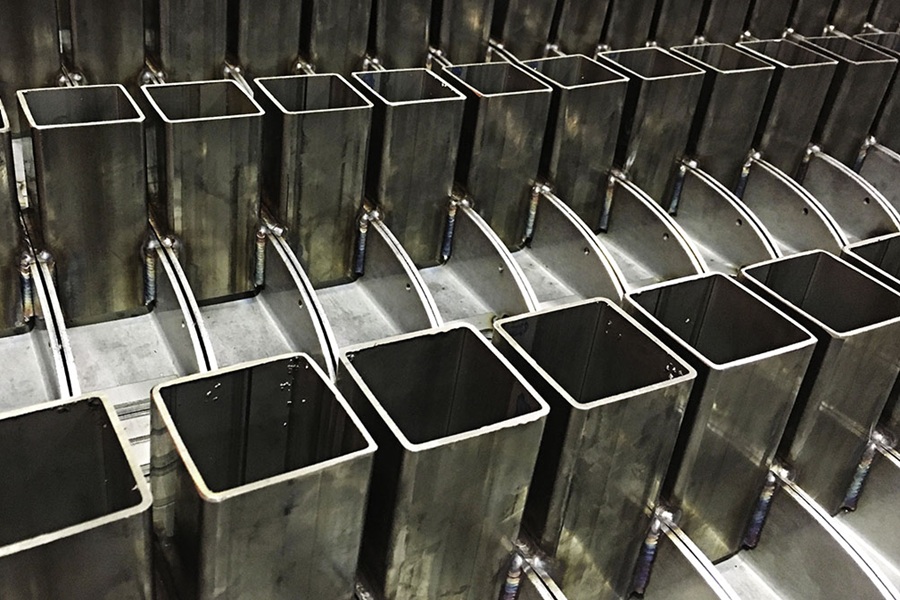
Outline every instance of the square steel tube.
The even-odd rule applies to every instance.
[[[0,415],[0,516],[0,596],[6,600],[29,600],[37,598],[91,598],[101,600],[152,600],[150,509],[151,495],[127,436],[111,404],[104,397],[85,397],[48,403]]]
[[[184,242],[179,256],[197,301],[210,301],[247,293],[255,290],[256,235],[259,219],[261,136],[263,109],[232,80],[220,80],[177,84],[144,85],[142,90],[156,114],[161,212],[166,216],[168,229]]]
[[[552,571],[569,600],[619,599],[631,594],[634,573],[677,437],[696,371],[608,299],[598,299],[497,321],[492,342],[551,406],[523,518],[523,528],[540,543],[541,549],[558,562]]]
[[[366,151],[369,140],[372,105],[340,75],[321,74],[256,79],[255,83],[262,92],[257,97],[264,110],[262,178],[264,199],[282,224],[287,227],[286,237],[316,287],[350,282],[353,277],[357,224],[363,200]]]
[[[775,67],[747,52],[725,44],[700,44],[673,48],[673,53],[703,69],[706,74],[688,145],[688,155],[696,160],[701,168],[722,183],[730,190],[734,190],[740,178],[742,168],[751,152],[754,137]]]
[[[457,325],[348,348],[340,356],[338,384],[380,446],[375,461],[361,557],[362,572],[384,600],[416,598],[452,598],[456,600],[480,600],[497,596],[506,577],[513,543],[516,539],[548,408],[531,387],[472,326]]]
[[[663,492],[684,512],[682,527],[711,560],[718,560],[739,551],[814,349],[817,339],[802,326],[749,289],[726,276],[717,274],[690,277],[644,288],[626,296],[629,307],[649,328],[675,347],[698,372]]]
[[[600,55],[629,78],[629,85],[617,148],[616,165],[627,173],[629,178],[656,201],[667,205],[668,196],[673,190],[678,161],[684,156],[704,77],[703,70],[660,48],[651,47],[605,53]]]
[[[88,83],[99,84],[121,83],[134,90],[144,65],[144,2],[140,0],[121,0],[115,4],[115,10],[110,10],[110,5],[102,0],[67,0],[71,23],[71,48],[76,69],[83,74]]]
[[[755,149],[761,152],[764,158],[789,175],[796,175],[805,156],[806,150],[811,140],[837,66],[837,61],[787,40],[779,39],[737,43],[737,46],[750,52],[775,66],[776,70],[773,75],[767,98],[754,141]]]
[[[302,5],[301,36],[301,51],[319,73],[337,73],[347,76],[363,67],[363,62],[366,55],[373,4],[372,0],[303,0]]]
[[[235,33],[229,41],[233,44],[228,50],[230,57],[250,74],[257,77],[285,75],[292,72],[298,56],[301,33],[301,13],[303,3],[295,0],[237,0],[232,5],[229,25]]]
[[[436,9],[433,0],[380,0],[373,5],[374,37],[375,54],[387,69],[402,69],[415,68],[424,65],[428,54],[432,21],[432,11]]]
[[[492,37],[503,44],[505,48],[521,59],[533,59],[545,56],[557,7],[557,0],[497,0],[492,25]]]
[[[900,292],[900,234],[891,234],[884,236],[851,244],[843,249],[841,257],[852,264],[896,291]],[[900,437],[900,378],[899,376],[890,395],[881,418],[881,424],[886,427],[894,436]]]
[[[23,329],[22,301],[20,291],[20,272],[18,265],[22,249],[20,245],[19,212],[13,157],[11,128],[4,106],[0,98],[0,336]]]
[[[555,41],[565,54],[579,53],[591,56],[596,54],[604,28],[611,0],[562,0],[558,9],[559,17]]]
[[[485,59],[489,43],[495,0],[440,0],[441,10],[433,9],[434,17],[441,19],[438,35],[432,34],[432,39],[439,38],[440,49],[446,58],[453,64],[463,64],[481,61]]]
[[[817,336],[819,343],[787,429],[781,452],[796,473],[796,481],[816,501],[834,515],[841,509],[849,493],[859,464],[900,370],[900,295],[846,262],[824,251],[813,251],[744,268],[741,273],[746,283],[793,315]]]
[[[156,37],[156,50],[167,81],[193,81],[221,77],[223,64],[226,54],[229,0],[151,0],[146,3],[152,8]]]
[[[176,380],[153,388],[151,400],[151,453],[150,481],[154,496],[153,524],[179,595],[185,598],[349,599],[353,592],[366,497],[375,444],[343,397],[310,357],[304,354],[291,354]]]
[[[746,30],[745,26],[749,17],[748,13],[753,0],[712,0],[708,5],[706,18],[702,32],[704,39],[713,43],[734,43],[739,40]]]
[[[67,88],[44,88],[18,91],[22,121],[31,131],[34,176],[29,192],[38,207],[45,249],[52,254],[55,262],[60,302],[69,324],[83,324],[138,314],[145,311],[143,288],[142,247],[147,237],[144,114],[122,85],[99,85]]]
[[[382,210],[384,220],[418,267],[439,265],[447,220],[466,97],[427,69],[403,69],[385,71],[354,73],[354,80],[361,91],[374,104],[373,129],[367,173],[367,198],[375,202]]]
[[[581,54],[528,61],[524,64],[538,72],[553,90],[553,94],[542,156],[541,172],[554,188],[554,193],[576,212],[595,232],[599,229],[603,203],[608,184],[608,175],[614,164],[615,152],[628,84],[628,78]]]
[[[510,249],[519,249],[524,242],[533,186],[538,176],[542,144],[549,112],[552,89],[522,67],[504,62],[450,66],[443,69],[442,76],[467,97],[455,178],[474,199],[474,206]]]
[[[855,166],[861,149],[872,128],[878,110],[881,105],[898,65],[898,60],[860,41],[836,36],[806,38],[804,43],[825,55],[836,60],[838,64],[813,140],[821,145],[825,151],[849,167]]]
[[[900,67],[895,72],[879,111],[873,134],[879,142],[892,149],[900,148],[900,86],[897,82],[900,77]],[[858,35],[855,38],[896,59],[900,59],[900,33],[892,32],[890,33],[874,33]]]

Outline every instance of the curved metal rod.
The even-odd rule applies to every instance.
[[[31,265],[31,272],[38,303],[40,307],[50,349],[50,358],[53,362],[56,378],[56,385],[60,398],[77,397],[82,393],[63,315],[49,266],[39,255],[37,260]]]

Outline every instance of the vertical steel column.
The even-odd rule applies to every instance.
[[[229,24],[233,37],[228,51],[232,61],[246,70],[251,77],[286,75],[292,72],[298,56],[301,34],[301,9],[303,2],[296,0],[237,0],[232,2],[229,17]]]
[[[620,133],[616,163],[640,187],[657,202],[666,203],[674,187],[676,164],[684,155],[704,77],[702,70],[660,48],[644,48],[605,53],[601,55],[629,77],[629,88]]]
[[[701,33],[706,41],[716,43],[736,43],[745,31],[745,26],[749,17],[748,13],[752,0],[711,0]]]
[[[7,108],[12,133],[17,135],[26,124],[20,124],[19,115],[16,109],[16,92],[21,89],[50,85],[55,83],[60,70],[59,39],[57,28],[56,4],[54,0],[1,0],[0,6],[0,100]]]
[[[367,197],[378,205],[387,224],[419,268],[437,265],[441,260],[466,97],[425,69],[404,70],[358,73],[354,76],[364,94],[374,103],[373,138],[370,146],[367,179]]]
[[[61,302],[68,322],[75,324],[111,319],[144,311],[143,246],[147,235],[147,223],[143,113],[121,84],[25,90],[18,92],[23,120],[31,129],[34,175],[28,194],[37,202],[46,249],[53,255]]]
[[[783,440],[781,451],[796,473],[797,483],[832,515],[845,506],[855,509],[855,498],[849,503],[855,476],[900,369],[900,295],[842,260],[821,250],[744,268],[741,272],[747,284],[771,299],[797,318],[817,336],[819,343]]]
[[[507,573],[512,546],[518,531],[548,407],[506,360],[472,326],[455,326],[349,348],[340,356],[338,384],[379,446],[374,463],[361,559],[361,569],[381,597],[390,600],[451,597],[460,600],[482,600],[498,596]]]
[[[303,0],[303,11],[301,53],[312,65],[316,71],[324,73],[332,72],[347,75],[362,68],[367,49],[372,4],[372,0]]]
[[[433,0],[375,0],[374,5],[376,11],[373,17],[375,24],[375,53],[383,65],[390,69],[400,69],[420,67],[424,66],[429,48],[433,4]]]
[[[259,217],[262,108],[233,81],[214,81],[143,86],[142,90],[156,113],[156,120],[162,192],[160,200],[167,228],[184,242],[179,257],[198,301],[205,302],[255,291],[257,235]]]
[[[299,258],[315,287],[349,282],[353,279],[357,223],[362,205],[366,150],[369,139],[372,104],[363,97],[340,75],[310,75],[257,79],[256,84],[263,91],[257,96],[265,110],[263,175],[265,199],[280,222],[287,227],[286,237]]]
[[[93,0],[68,0],[71,20],[72,49],[75,68],[83,74],[88,83],[95,84],[119,83],[136,89],[139,75],[144,67],[144,8],[142,0],[120,0],[112,8],[108,2]]]
[[[701,24],[700,19],[705,3],[692,0],[661,0],[657,9],[656,24],[655,30],[652,34],[654,42],[663,47],[668,48],[675,45],[684,45],[693,43]]]
[[[541,156],[541,145],[545,132],[552,92],[551,88],[521,67],[508,63],[481,64],[453,66],[443,69],[443,75],[467,96],[456,174],[456,179],[474,199],[475,207],[510,249],[519,248],[524,242],[533,187],[538,174]]]
[[[185,81],[221,78],[227,43],[227,10],[228,0],[150,0],[156,3],[154,16],[158,16],[158,59],[168,81]]]
[[[676,346],[698,373],[663,493],[685,511],[680,525],[712,561],[716,561],[740,550],[788,418],[815,347],[816,337],[760,297],[724,274],[682,279],[648,287],[628,295],[629,308],[655,332],[663,333],[664,340]]]
[[[836,4],[833,8],[833,16],[830,23],[838,30],[843,33],[850,35],[862,32],[869,16],[874,0],[837,0]]]
[[[721,182],[730,190],[734,190],[740,178],[742,168],[751,152],[753,140],[775,68],[768,63],[746,52],[724,44],[704,44],[672,48],[673,53],[705,70],[706,74],[688,145],[687,155],[696,160],[701,168]]]
[[[290,354],[181,379],[153,388],[151,411],[152,432],[150,481],[154,500],[153,523],[180,596],[208,600],[228,596],[234,598],[349,598],[353,593],[366,498],[375,444],[343,397],[310,358],[303,354]]]
[[[897,82],[900,77],[900,67],[895,72],[877,116],[875,126],[872,132],[878,142],[895,151],[900,150],[900,86]],[[900,61],[900,33],[873,33],[859,35],[855,38]]]
[[[113,596],[126,600],[151,600],[153,596],[150,519],[151,495],[115,410],[104,397],[89,397],[44,404],[0,415],[0,478],[4,483],[0,492],[0,510],[5,517],[0,540],[0,596],[14,600],[30,598],[101,598]]]
[[[748,17],[748,32],[757,39],[769,39],[780,38],[784,33],[787,27],[793,2],[782,0],[755,0]]]
[[[651,26],[656,6],[657,0],[611,0],[604,29],[604,36],[602,42],[613,49],[623,49],[639,47],[645,45],[651,33]]]
[[[554,193],[569,206],[592,230],[597,231],[600,227],[608,175],[614,164],[615,152],[628,84],[626,77],[587,57],[576,55],[529,61],[525,65],[536,70],[553,89],[553,95],[544,143],[541,173],[554,189]]]
[[[493,21],[493,38],[503,43],[504,47],[522,59],[538,58],[545,55],[551,33],[551,29],[558,0],[497,0]]]
[[[820,36],[824,34],[829,18],[832,6],[835,0],[795,0],[794,7],[790,21],[790,26],[794,32],[803,36]]]
[[[878,110],[897,68],[898,60],[858,41],[841,37],[806,38],[804,43],[837,62],[837,68],[815,131],[813,141],[821,145],[823,150],[849,167],[855,166],[863,145],[871,130]]]
[[[589,56],[595,55],[603,33],[611,0],[560,0],[559,17],[556,42],[562,52],[569,53],[579,53]]]
[[[496,322],[493,342],[551,406],[523,518],[523,527],[551,559],[547,567],[570,600],[620,599],[630,595],[635,570],[670,459],[696,371],[608,300],[589,301]]]
[[[451,63],[458,64],[477,62],[485,59],[490,37],[492,17],[494,13],[495,0],[441,0],[439,39],[439,46],[442,52]]]
[[[765,159],[791,176],[796,175],[805,157],[808,144],[811,140],[837,66],[837,61],[786,40],[766,40],[737,44],[742,48],[750,51],[776,67],[754,144]]]
[[[32,316],[23,314],[23,305],[20,258],[22,251],[19,222],[19,204],[17,195],[13,157],[11,127],[1,98],[0,100],[0,233],[0,289],[0,336],[21,330],[25,323],[25,318]]]

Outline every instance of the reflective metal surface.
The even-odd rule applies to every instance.
[[[816,340],[809,332],[748,289],[721,274],[682,279],[641,289],[626,296],[629,308],[643,322],[678,349],[698,373],[664,489],[664,493],[685,512],[681,526],[696,544],[714,561],[739,551],[762,487],[813,352]]]
[[[551,101],[551,88],[519,66],[504,62],[454,66],[443,69],[442,75],[467,97],[456,172],[456,179],[473,199],[474,208],[491,225],[509,249],[521,247],[525,237],[532,186],[537,178],[541,155],[541,148]]]
[[[261,162],[264,199],[282,226],[287,228],[286,237],[316,287],[352,281],[357,236],[356,227],[362,204],[366,151],[369,140],[372,105],[340,75],[309,75],[258,79],[254,81],[261,91],[257,98],[266,112],[263,131],[263,158]],[[328,143],[336,137],[342,140],[341,144]]]
[[[341,357],[338,384],[378,444],[372,478],[380,484],[371,490],[361,557],[361,568],[380,596],[389,599],[419,597],[478,599],[494,596],[506,574],[512,542],[517,533],[548,407],[522,378],[471,326],[456,326],[346,349]],[[401,368],[405,377],[395,377]]]
[[[557,0],[498,0],[496,4],[492,29],[494,38],[503,43],[504,47],[522,59],[538,58],[545,55],[557,4]]]
[[[385,66],[392,69],[410,68],[423,66],[428,51],[432,13],[435,7],[432,0],[380,0],[374,3],[375,43],[376,54]]]
[[[152,403],[152,457],[150,480],[154,496],[153,523],[172,577],[181,595],[199,598],[264,596],[268,598],[346,598],[352,593],[370,470],[376,446],[348,404],[308,357],[302,354],[255,362],[175,381],[154,388]]]
[[[616,162],[635,183],[655,200],[665,204],[673,190],[676,162],[683,157],[689,136],[691,124],[703,84],[703,71],[666,51],[658,48],[646,48],[603,53],[602,57],[610,61],[629,78],[629,88],[620,133]]]
[[[590,56],[594,55],[600,42],[607,16],[612,0],[564,0],[559,8],[559,18],[557,36],[557,43],[560,49],[567,53],[580,53]]]
[[[301,53],[313,66],[317,72],[347,75],[362,68],[366,50],[373,2],[364,0],[305,0],[303,4],[303,25],[301,43]]]
[[[94,0],[67,0],[70,20],[72,56],[76,72],[80,73],[91,84],[121,83],[131,88],[135,87],[144,64],[144,8],[142,0],[125,0],[117,2],[113,11],[107,3]]]
[[[418,267],[434,266],[440,262],[447,221],[465,102],[465,97],[430,71],[423,69],[357,73],[353,76],[362,91],[374,103],[373,138],[370,146],[367,176],[367,198],[377,204],[385,220]]]
[[[63,307],[69,323],[80,325],[145,312],[141,249],[147,238],[146,183],[144,168],[144,115],[122,85],[23,90],[18,93],[25,127],[30,128],[31,144],[27,149],[33,157],[33,173],[29,173],[29,198],[39,209],[43,244],[38,250],[52,253]]]
[[[602,209],[602,198],[606,191],[608,172],[613,167],[616,147],[628,82],[627,78],[599,63],[584,56],[576,55],[529,61],[525,64],[539,72],[553,89],[553,95],[544,143],[544,151],[541,170],[557,196],[569,206],[595,231],[599,228]]]
[[[749,10],[759,4],[765,4],[765,0],[712,0],[707,9],[706,20],[701,32],[706,42],[721,43],[735,43],[746,30],[745,26],[749,17]],[[780,32],[769,35],[762,34],[762,37],[776,37]],[[778,3],[786,6],[789,3]]]
[[[104,398],[88,397],[45,404],[0,415],[0,474],[4,482],[0,497],[4,524],[0,538],[0,595],[11,600],[73,597],[107,599],[152,600],[152,583],[149,522],[151,501],[150,491],[130,451],[128,441],[110,404]]]
[[[525,510],[523,526],[553,560],[552,573],[568,599],[619,598],[629,595],[635,568],[674,443],[696,372],[608,300],[595,300],[495,322],[493,342],[548,403],[551,407]],[[666,431],[672,435],[651,434]]]
[[[737,44],[742,48],[773,64],[776,68],[753,146],[762,153],[762,157],[792,177],[796,174],[804,158],[807,146],[812,138],[817,121],[837,66],[838,62],[786,40],[766,40]]]
[[[301,17],[302,3],[289,0],[240,0],[231,3],[229,10],[229,25],[236,34],[232,38],[228,53],[234,61],[253,76],[268,76],[285,75],[289,73],[297,59],[301,34]]]
[[[179,257],[198,300],[202,302],[249,292],[255,288],[255,253],[259,211],[261,137],[263,109],[234,82],[224,81],[143,86],[142,90],[154,110],[161,184],[160,217],[165,217],[165,227],[183,242]]]
[[[158,27],[155,44],[151,44],[151,51],[155,48],[160,63],[158,67],[163,69],[167,81],[193,81],[221,77],[227,42],[227,16],[228,0],[149,0],[146,9]]]
[[[691,0],[664,0],[658,5],[655,17],[656,25],[652,38],[658,44],[666,48],[673,46],[692,43],[700,28],[700,21],[704,8],[704,3],[695,2]]]
[[[876,114],[897,67],[897,60],[857,41],[838,37],[806,38],[805,43],[837,61],[838,65],[813,140],[832,156],[851,167],[855,164],[861,148],[873,125]],[[858,93],[863,89],[867,90],[865,94]]]
[[[900,148],[900,87],[897,83],[897,71],[895,71],[881,107],[873,133],[878,141],[894,149]],[[874,47],[879,51],[889,55],[896,59],[900,59],[900,33],[874,33],[854,36],[859,40]]]
[[[635,48],[644,45],[650,34],[650,28],[656,5],[656,0],[612,0],[607,14],[603,40],[605,44],[614,49]]]
[[[488,46],[495,0],[441,0],[440,22],[439,33],[439,46],[441,51],[452,64],[463,64],[484,60]]]
[[[818,503],[833,515],[845,505],[859,465],[900,368],[900,295],[833,255],[819,251],[760,264],[741,270],[745,281],[792,314],[815,334],[819,342],[782,443],[783,456],[795,471],[797,483]]]

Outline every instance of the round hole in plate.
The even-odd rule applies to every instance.
[[[502,265],[498,267],[498,272],[501,274],[503,274],[505,270],[503,265],[502,267]]]
[[[809,215],[809,208],[805,207],[802,210],[802,214],[805,215]]]
[[[863,203],[867,205],[870,204],[872,198],[866,197],[863,199]]]
[[[586,255],[586,256],[590,254],[590,249],[586,247],[583,250],[584,255]]]
[[[303,308],[304,307],[304,303],[302,299],[299,299],[298,302],[298,306],[299,308]]]
[[[736,221],[736,226],[741,227],[743,224],[743,220],[740,218],[739,217]]]
[[[663,233],[662,239],[665,241],[667,241],[669,238],[669,234],[667,233]]]
[[[408,283],[405,285],[405,289],[408,291],[412,290],[411,289],[411,285],[412,284]]]

